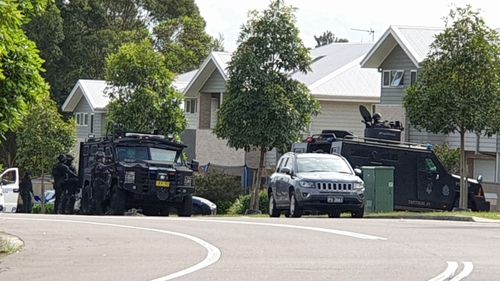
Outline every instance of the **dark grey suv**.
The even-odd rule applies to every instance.
[[[330,217],[340,217],[341,212],[350,212],[352,216],[358,218],[364,216],[364,183],[356,174],[345,158],[338,155],[314,153],[294,153],[290,152],[282,156],[278,163],[276,171],[271,177],[268,190],[269,202],[269,216],[278,218],[283,211],[286,216],[301,217],[304,212],[315,212],[326,213]]]

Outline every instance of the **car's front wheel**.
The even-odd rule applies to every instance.
[[[364,215],[364,209],[363,207],[355,211],[351,212],[351,216],[354,218],[362,218]]]
[[[276,206],[273,194],[271,193],[273,192],[269,192],[268,194],[269,200],[269,216],[272,217],[279,217],[280,215],[280,210],[277,209]]]
[[[303,212],[297,201],[297,200],[293,191],[291,191],[290,194],[290,201],[289,212],[291,217],[297,218],[302,216]]]

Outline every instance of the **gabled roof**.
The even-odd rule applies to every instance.
[[[227,80],[227,68],[229,61],[230,63],[232,53],[226,52],[211,52],[205,61],[201,65],[199,69],[195,71],[196,73],[189,83],[184,89],[183,93],[187,96],[195,96],[203,86],[215,69],[217,69],[226,82]]]
[[[334,43],[311,50],[311,56],[313,60],[310,71],[306,74],[298,72],[291,76],[309,87],[313,95],[323,99],[360,100],[366,100],[378,102],[380,95],[380,75],[376,70],[360,68],[359,62],[373,45],[373,43]],[[184,91],[184,95],[195,97],[216,68],[227,82],[228,77],[227,72],[227,66],[231,59],[231,53],[225,52],[212,52],[209,56],[202,64],[194,77]]]
[[[432,27],[420,27],[398,26],[390,26],[388,30],[381,37],[361,62],[361,68],[378,68],[387,57],[397,44],[405,51],[405,52],[414,64],[418,67],[422,61],[426,58],[430,48],[431,43],[435,40],[435,35],[439,34],[444,28]]]
[[[67,112],[73,112],[83,96],[91,108],[92,112],[105,112],[110,99],[106,94],[106,90],[109,85],[105,80],[97,80],[79,79],[62,106],[62,111]],[[182,92],[188,83],[191,81],[197,70],[178,75],[173,83],[173,87]]]

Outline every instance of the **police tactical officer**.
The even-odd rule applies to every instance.
[[[93,213],[97,215],[101,215],[104,214],[104,200],[108,197],[110,189],[111,179],[111,175],[107,165],[104,163],[105,157],[105,153],[102,151],[97,151],[95,155],[95,162],[93,166],[91,171],[92,177],[92,191],[91,201]]]
[[[67,214],[71,214],[73,213],[76,195],[79,191],[78,184],[78,177],[76,173],[76,169],[72,163],[73,159],[74,159],[72,155],[68,154],[64,157],[66,158],[65,164],[67,167],[65,180],[63,184],[64,188],[63,189],[64,191],[62,195],[62,200],[61,212]]]
[[[33,193],[33,191],[30,172],[26,172],[24,176],[21,180],[19,188],[20,195],[23,203],[22,204],[23,208],[22,208],[21,212],[26,213],[31,213],[32,211],[32,200],[31,200]]]
[[[52,172],[53,180],[54,178],[53,188],[55,192],[55,196],[54,213],[58,213],[59,209],[59,206],[61,202],[61,196],[63,192],[64,186],[63,188],[65,178],[66,176],[66,171],[67,167],[65,164],[65,160],[66,162],[65,156],[61,154],[57,157],[58,163],[53,167]]]

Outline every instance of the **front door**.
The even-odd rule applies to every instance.
[[[417,181],[418,199],[421,201],[436,203],[445,203],[448,201],[447,198],[450,194],[450,187],[443,187],[443,180],[444,174],[440,174],[438,168],[438,164],[434,161],[432,157],[426,156],[419,156],[417,164]]]
[[[0,176],[0,187],[1,191],[0,192],[2,195],[4,203],[4,212],[16,212],[18,199],[19,195],[19,173],[18,168],[9,168],[3,172]]]

